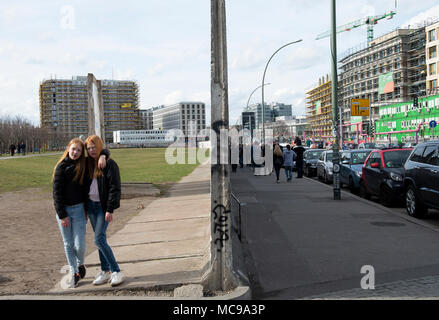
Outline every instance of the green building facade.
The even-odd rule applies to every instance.
[[[414,101],[398,103],[380,107],[379,112],[380,118],[375,123],[375,140],[379,142],[388,142],[390,137],[392,143],[397,142],[401,143],[415,141],[416,132],[408,132],[392,133],[395,132],[410,130],[417,130],[420,126],[420,130],[416,133],[419,141],[434,139],[434,137],[439,138],[439,126],[433,129],[429,125],[430,121],[435,120],[439,125],[439,95],[432,95],[418,98],[418,107],[414,107]],[[388,133],[379,135],[378,133]]]

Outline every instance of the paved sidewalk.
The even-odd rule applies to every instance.
[[[151,289],[163,286],[175,287],[185,284],[199,284],[203,273],[209,265],[210,253],[210,163],[198,166],[194,171],[171,188],[168,196],[155,200],[135,217],[128,222],[124,228],[109,238],[108,242],[112,248],[121,270],[126,277],[126,282],[115,288],[120,289]],[[115,290],[108,284],[97,286],[92,285],[93,277],[101,270],[97,250],[86,257],[87,274],[76,289],[62,289],[61,282],[50,292],[54,293],[95,292],[101,290]]]
[[[44,156],[57,155],[64,153],[62,152],[53,152],[49,153],[33,154],[32,153],[24,155],[24,156],[20,154],[16,154],[13,156],[2,156],[1,155],[0,160],[15,159],[25,158],[34,157]]]

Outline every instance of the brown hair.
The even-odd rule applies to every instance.
[[[281,156],[283,155],[282,150],[281,150],[279,145],[277,144],[276,143],[274,150],[274,154],[277,156]]]
[[[91,178],[95,178],[100,177],[104,174],[103,173],[101,169],[99,169],[98,164],[99,156],[101,152],[104,148],[104,143],[100,137],[96,135],[91,135],[86,139],[85,143],[85,147],[87,150],[87,146],[91,143],[95,145],[97,157],[94,159],[90,156],[88,156],[89,172],[90,179]]]
[[[84,144],[81,139],[77,138],[75,138],[70,141],[65,150],[63,154],[56,164],[52,175],[52,180],[53,182],[57,166],[68,156],[70,147],[74,144],[78,144],[81,146],[82,150],[81,154],[76,164],[75,173],[75,177],[74,175],[73,181],[79,181],[82,186],[85,170],[85,151]]]

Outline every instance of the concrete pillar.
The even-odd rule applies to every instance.
[[[88,110],[88,136],[95,134],[97,135],[105,142],[104,120],[103,99],[101,81],[96,80],[93,74],[89,73],[87,79]]]

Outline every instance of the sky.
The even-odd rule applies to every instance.
[[[210,122],[210,98],[211,56],[210,45],[211,27],[210,0],[73,0],[69,1],[51,0],[22,0],[12,1],[0,0],[0,117],[20,115],[39,126],[39,84],[44,80],[53,78],[68,79],[93,73],[97,79],[135,80],[139,85],[141,109],[187,101],[200,101],[206,104],[206,120]],[[330,0],[226,0],[229,124],[236,124],[253,90],[261,85],[264,68],[271,55],[284,44],[301,39],[299,43],[285,47],[274,56],[267,69],[264,94],[266,103],[276,102],[291,104],[295,115],[305,115],[305,92],[314,86],[320,78],[331,72],[330,37],[315,41],[316,36],[330,29]],[[430,18],[439,18],[439,5],[437,0],[398,0],[395,15],[392,20],[381,20],[374,28],[375,38],[401,27],[413,26]],[[337,25],[342,25],[365,16],[382,14],[395,9],[395,0],[337,0]],[[337,54],[340,58],[347,50],[365,43],[367,39],[366,26],[337,34]],[[262,102],[260,88],[251,96],[250,104]]]

